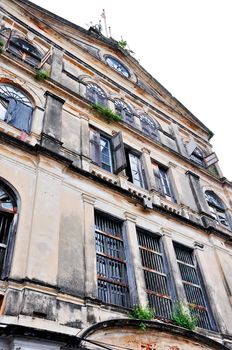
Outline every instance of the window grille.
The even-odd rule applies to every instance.
[[[141,115],[140,119],[142,130],[143,132],[152,138],[158,141],[159,141],[158,131],[156,123],[147,115],[143,114],[145,115]]]
[[[0,184],[0,275],[2,274],[4,266],[6,265],[6,254],[7,248],[9,241],[9,235],[11,231],[12,223],[14,215],[16,211],[16,207],[14,202],[12,198],[9,194],[5,189],[3,185]]]
[[[206,301],[206,297],[200,281],[200,273],[198,270],[197,263],[193,255],[193,251],[187,249],[179,246],[174,246],[175,250],[176,256],[180,271],[185,292],[187,300],[190,306],[190,312],[198,318],[197,326],[203,328],[208,329],[212,329],[212,321],[210,317],[209,312]]]
[[[165,270],[164,256],[162,250],[160,239],[159,237],[155,237],[148,233],[137,229],[138,240],[139,244],[141,260],[144,272],[145,281],[146,285],[146,290],[148,297],[150,307],[154,308],[156,316],[166,319],[171,319],[172,305],[167,278],[166,268]]]
[[[95,235],[96,245],[97,267],[98,297],[104,302],[125,307],[130,307],[129,289],[128,285],[126,265],[122,234],[122,224],[98,213],[95,213]]]

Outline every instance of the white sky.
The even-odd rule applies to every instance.
[[[139,60],[142,66],[209,128],[215,133],[212,143],[220,161],[219,163],[225,176],[232,181],[232,135],[231,131],[232,123],[232,21],[232,0],[147,0],[133,1],[119,0],[115,1],[109,0],[66,0],[62,1],[56,0],[30,0],[40,6],[87,29],[91,21],[95,24],[99,21],[103,8],[106,12],[108,26],[111,26],[112,35],[116,40],[120,40],[121,36],[126,40],[129,46],[135,53],[135,58]]]

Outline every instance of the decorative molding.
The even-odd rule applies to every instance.
[[[96,202],[96,198],[90,195],[83,193],[82,196],[83,202],[86,203],[90,204],[94,206],[95,202]]]
[[[132,222],[136,224],[137,216],[134,214],[129,212],[125,212],[124,215],[125,219]]]

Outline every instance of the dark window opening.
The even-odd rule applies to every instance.
[[[27,96],[21,91],[17,88],[11,85],[1,84],[0,87],[0,120],[3,120],[9,124],[19,129],[29,133],[31,129],[32,115],[32,111],[33,111],[31,103]]]
[[[122,74],[126,77],[129,78],[130,76],[130,74],[127,68],[120,62],[115,58],[111,56],[106,56],[106,61],[108,65],[112,68],[116,70]]]
[[[194,151],[192,153],[190,157],[190,159],[194,161],[196,163],[204,167],[205,167],[204,158],[205,156],[202,150],[198,147],[196,147]]]
[[[187,300],[189,304],[191,314],[198,318],[197,326],[203,328],[211,330],[215,330],[215,326],[212,317],[211,312],[208,305],[206,295],[202,281],[201,275],[198,267],[197,262],[194,256],[193,251],[186,248],[178,245],[174,245],[177,260]]]
[[[97,272],[98,298],[104,302],[125,307],[130,307],[129,289],[127,275],[126,261],[124,253],[124,248],[122,230],[122,223],[95,212],[95,232],[96,248]]]
[[[172,311],[172,302],[170,292],[170,288],[168,283],[167,274],[167,270],[166,265],[164,259],[164,255],[160,238],[156,237],[149,233],[141,230],[137,228],[137,233],[139,245],[141,260],[144,273],[145,282],[146,286],[146,290],[150,306],[155,309],[155,315],[161,318],[167,319],[171,319]]]

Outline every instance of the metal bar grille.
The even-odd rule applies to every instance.
[[[0,212],[0,272],[2,272],[4,261],[7,244],[10,228],[11,223],[12,221],[13,215]]]
[[[209,329],[213,329],[211,324],[207,307],[204,295],[200,281],[200,277],[198,272],[197,267],[194,262],[193,252],[192,251],[179,246],[175,246],[175,251],[180,271],[185,292],[187,300],[191,307],[190,310],[191,314],[197,316],[198,320],[197,325],[199,327]]]
[[[95,213],[95,229],[96,251],[97,267],[98,289],[98,298],[107,303],[118,305],[126,307],[130,307],[129,292],[128,282],[122,235],[122,224],[98,213]]]
[[[149,303],[152,308],[154,308],[156,316],[167,319],[171,319],[172,309],[172,304],[168,286],[163,257],[162,251],[159,238],[155,237],[148,233],[137,229],[137,233],[140,251],[142,265],[144,271],[144,275]]]

